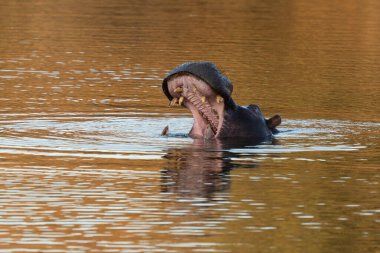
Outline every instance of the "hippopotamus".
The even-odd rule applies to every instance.
[[[239,106],[231,97],[233,89],[232,83],[212,62],[188,62],[178,66],[168,73],[163,80],[162,85],[163,92],[169,100],[169,106],[179,105],[188,108],[192,113],[194,120],[189,136],[193,138],[215,139],[236,138],[270,139],[277,132],[276,128],[281,122],[281,117],[276,115],[268,119],[265,119],[258,105]],[[168,127],[163,131],[163,135],[168,132]]]

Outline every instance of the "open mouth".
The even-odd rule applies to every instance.
[[[194,138],[204,138],[211,139],[216,137],[219,133],[222,127],[225,106],[223,97],[215,92],[206,82],[188,73],[182,73],[172,76],[168,81],[168,90],[171,96],[173,97],[169,104],[171,106],[184,106],[190,110],[194,119],[194,123],[189,135]]]

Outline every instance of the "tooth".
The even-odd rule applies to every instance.
[[[177,104],[177,102],[178,98],[173,98],[169,103],[169,107],[173,106],[173,105]]]
[[[173,90],[175,91],[173,92],[180,93],[184,90],[183,89],[182,87],[178,87]]]
[[[201,98],[203,105],[206,101],[206,97],[204,96],[203,96]]]
[[[218,95],[216,98],[216,102],[219,103],[223,102],[223,97],[222,97]]]
[[[184,97],[181,96],[179,99],[178,104],[181,106],[183,102],[184,98]]]
[[[203,136],[205,140],[210,140],[215,138],[215,135],[210,125],[209,123],[204,131],[204,136]]]
[[[166,126],[163,130],[161,134],[163,136],[168,136],[169,132],[169,126]]]

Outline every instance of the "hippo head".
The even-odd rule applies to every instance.
[[[230,108],[234,108],[235,104],[231,97],[233,86],[229,79],[220,72],[213,63],[207,62],[189,62],[181,65],[171,71],[163,81],[163,91],[170,101],[170,106],[179,105],[187,107],[191,112],[194,119],[194,123],[189,135],[194,138],[201,137],[205,135],[217,135],[223,125],[224,113],[226,107]]]
[[[189,62],[181,65],[172,70],[164,79],[162,85],[164,93],[170,101],[169,106],[177,105],[187,107],[191,112],[194,119],[194,124],[188,136],[195,138],[204,138],[208,139],[230,137],[262,137],[271,136],[271,132],[267,126],[268,124],[262,115],[260,109],[256,106],[241,107],[236,104],[231,97],[233,87],[231,81],[219,71],[213,63],[207,62]]]

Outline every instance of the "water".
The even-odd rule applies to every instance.
[[[380,124],[379,120],[380,72],[380,26],[378,1],[347,1],[343,3],[294,1],[280,3],[269,1],[192,1],[188,3],[174,3],[170,1],[81,1],[2,1],[0,7],[0,252],[306,252],[378,252],[380,243],[379,162]],[[258,103],[267,116],[279,113],[284,119],[274,142],[260,143],[194,141],[186,136],[192,124],[191,116],[185,109],[169,108],[161,89],[161,80],[169,70],[178,64],[191,60],[207,60],[215,62],[234,83],[234,98],[240,104]],[[169,137],[159,136],[166,124],[170,127]]]

